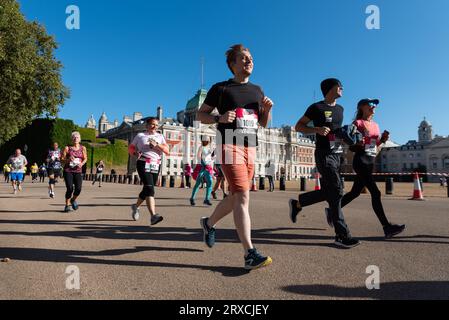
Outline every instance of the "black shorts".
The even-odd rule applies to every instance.
[[[48,176],[54,175],[54,178],[57,178],[61,176],[61,169],[48,168]]]

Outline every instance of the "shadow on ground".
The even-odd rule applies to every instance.
[[[449,299],[449,281],[414,281],[412,282],[400,282],[380,283],[380,290],[369,290],[365,287],[350,288],[328,285],[300,285],[283,287],[282,289],[287,292],[294,293],[302,295],[319,297],[324,298],[344,298],[386,300],[445,300]]]
[[[143,247],[136,247],[133,249],[128,249],[106,250],[97,252],[93,251],[61,250],[32,248],[0,248],[0,256],[6,257],[10,258],[12,262],[17,261],[50,262],[76,264],[80,263],[106,265],[146,267],[172,268],[179,269],[195,269],[220,273],[226,277],[238,277],[250,273],[241,267],[218,266],[194,265],[178,263],[160,262],[109,259],[111,257],[147,251],[187,252],[203,252],[202,250],[182,248]],[[97,257],[108,257],[108,259],[101,259]]]

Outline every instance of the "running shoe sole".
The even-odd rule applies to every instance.
[[[345,249],[349,249],[354,248],[360,245],[361,243],[360,241],[357,243],[353,245],[346,245],[340,242],[336,241],[334,242],[336,243],[334,243],[337,247]]]
[[[405,231],[406,227],[405,225],[403,229],[402,227],[402,229],[397,231],[397,232],[386,235],[385,236],[386,239],[390,239],[397,235],[398,235]]]
[[[151,226],[157,225],[158,224],[163,221],[163,217],[161,215],[160,218],[156,221],[155,222],[151,221]]]
[[[254,270],[269,266],[269,265],[273,264],[271,263],[273,262],[271,257],[267,257],[267,259],[258,265],[256,266],[251,266],[245,265],[245,270]]]

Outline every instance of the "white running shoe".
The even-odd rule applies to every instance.
[[[140,217],[140,214],[139,209],[136,204],[134,204],[131,206],[132,212],[132,217],[134,221],[138,221]]]

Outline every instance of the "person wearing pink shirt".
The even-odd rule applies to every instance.
[[[356,177],[351,191],[344,195],[341,204],[342,209],[361,194],[362,190],[366,187],[371,194],[372,206],[375,213],[383,227],[386,238],[390,238],[401,233],[405,230],[406,225],[395,225],[390,223],[385,214],[381,199],[381,193],[378,188],[373,177],[373,173],[376,157],[378,153],[380,145],[389,140],[389,132],[385,130],[381,136],[379,127],[377,123],[373,121],[376,108],[379,103],[379,99],[363,99],[358,104],[356,117],[354,123],[358,130],[363,136],[363,141],[360,143],[349,148],[354,152],[353,168],[356,173]],[[331,226],[331,220],[328,219],[328,222]],[[326,209],[326,214],[328,217],[328,209]]]

